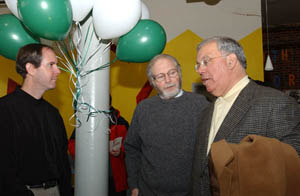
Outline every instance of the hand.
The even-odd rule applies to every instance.
[[[133,190],[132,188],[131,195],[132,196],[138,196],[139,189],[138,188],[134,188]]]
[[[118,150],[114,150],[110,151],[110,153],[111,155],[116,157],[119,156],[121,152],[119,148]]]

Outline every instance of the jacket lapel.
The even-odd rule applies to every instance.
[[[199,141],[197,146],[199,154],[197,152],[196,156],[200,155],[199,156],[200,159],[201,157],[201,171],[203,171],[203,170],[207,165],[206,163],[208,159],[207,153],[208,137],[210,130],[211,122],[214,108],[214,104],[210,104],[203,112],[203,117],[201,121],[202,122],[199,126],[199,129],[197,137],[198,137]]]
[[[247,112],[251,106],[251,100],[254,93],[256,84],[252,81],[250,80],[249,84],[242,90],[229,111],[222,124],[219,129],[214,141],[215,142],[228,137],[228,136],[234,129],[244,116]]]

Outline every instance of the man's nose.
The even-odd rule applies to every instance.
[[[55,67],[55,71],[57,74],[58,76],[61,72],[61,71],[57,65]]]
[[[167,74],[165,76],[165,82],[170,82],[171,80],[170,76]]]
[[[195,71],[199,74],[200,74],[204,72],[205,70],[205,66],[200,65],[199,67],[198,65],[198,69]]]

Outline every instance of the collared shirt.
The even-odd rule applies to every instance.
[[[218,97],[215,103],[214,108],[213,114],[208,142],[207,154],[208,154],[212,143],[213,143],[215,137],[222,123],[230,109],[239,94],[242,90],[250,81],[247,75],[245,77],[241,79],[238,83],[234,85],[226,95],[222,97]]]
[[[184,91],[181,89],[180,90],[176,96],[174,96],[174,98],[178,98],[178,97],[182,96]],[[159,96],[163,99],[160,95]]]
[[[177,98],[183,95],[183,91],[184,90],[180,89],[179,93],[174,97]]]

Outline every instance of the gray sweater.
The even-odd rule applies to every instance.
[[[200,113],[208,104],[204,96],[188,92],[184,92],[182,96],[166,100],[161,99],[159,96],[154,96],[143,101],[136,107],[129,130],[126,137],[124,146],[126,155],[125,157],[128,176],[128,182],[130,189],[139,188],[140,195],[146,196],[157,195],[163,195],[182,196],[189,195],[189,184],[191,176],[192,161],[193,157],[196,129],[201,120]]]

